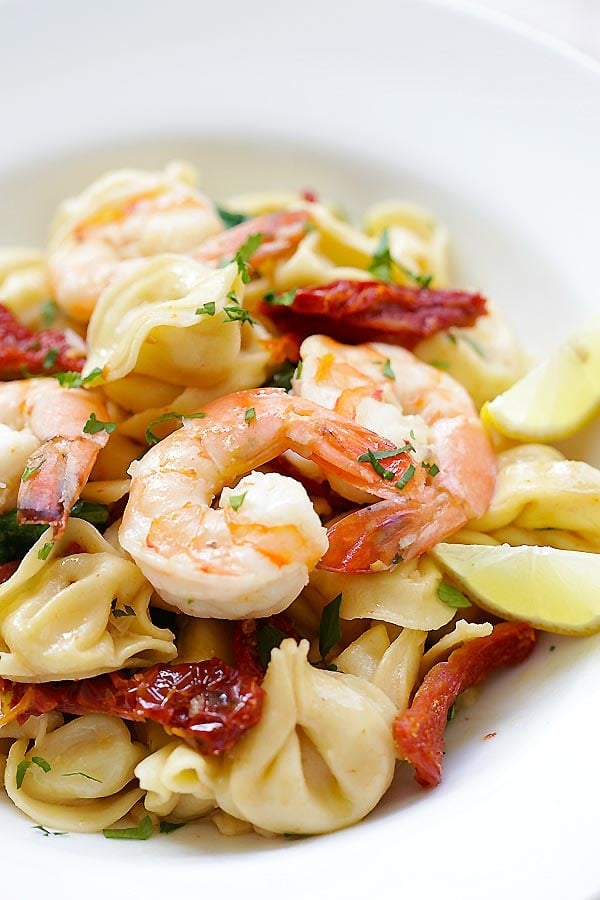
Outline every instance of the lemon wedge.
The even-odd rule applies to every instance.
[[[593,327],[574,336],[564,344],[546,361],[533,369],[506,391],[484,405],[481,412],[482,420],[504,436],[519,441],[547,442],[562,439],[571,435],[588,422],[600,408],[600,324],[596,321]]]
[[[498,546],[442,543],[429,552],[447,575],[476,605],[502,618],[526,621],[537,629],[558,633],[584,635],[600,631],[600,554],[556,549],[552,547],[496,545]]]

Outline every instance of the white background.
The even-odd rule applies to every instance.
[[[600,0],[471,0],[475,5],[507,15],[538,30],[562,39],[579,49],[600,59]]]

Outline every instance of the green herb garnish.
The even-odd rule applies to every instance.
[[[404,488],[414,476],[416,470],[414,465],[410,464],[404,473],[399,480],[395,482],[395,487],[400,490],[404,489]]]
[[[319,632],[319,651],[323,660],[331,650],[342,638],[340,619],[340,608],[343,595],[340,593],[328,604],[324,607],[321,618]]]
[[[162,440],[154,434],[152,430],[155,426],[166,421],[175,420],[183,421],[185,419],[200,419],[206,416],[205,412],[201,412],[186,414],[181,414],[174,412],[167,412],[150,423],[145,430],[145,438],[148,444],[152,446]]]
[[[362,461],[369,462],[372,466],[376,473],[386,480],[393,480],[395,477],[395,473],[391,470],[385,468],[379,460],[375,452],[369,450],[365,453],[358,457],[358,461]]]
[[[42,364],[43,369],[47,371],[52,368],[55,364],[60,351],[58,348],[50,348],[45,355]]]
[[[256,411],[254,407],[251,407],[245,410],[244,419],[247,424],[248,424],[256,418]]]
[[[430,365],[441,370],[450,370],[450,364],[448,361],[440,360],[431,360],[427,363]]]
[[[31,466],[26,466],[21,477],[21,481],[25,482],[31,479],[35,474],[42,466],[45,460],[41,460],[37,465],[30,467]]]
[[[45,561],[48,557],[54,546],[54,541],[48,542],[43,545],[41,549],[37,552],[38,559]]]
[[[395,266],[410,280],[422,288],[428,288],[433,278],[431,274],[423,275],[414,272],[396,260],[393,259],[390,252],[388,229],[386,228],[382,232],[371,262],[367,270],[379,280],[390,283],[393,282],[393,266]]]
[[[230,495],[229,499],[229,503],[232,508],[236,511],[240,509],[243,503],[246,496],[247,492],[245,492],[239,495]]]
[[[296,371],[296,366],[287,358],[273,375],[267,386],[282,388],[289,392],[291,389],[291,383]]]
[[[438,598],[448,607],[457,609],[470,607],[471,603],[463,593],[451,585],[442,581],[438,586],[437,591]]]
[[[102,781],[88,774],[81,771],[65,773],[64,772],[63,777],[79,776],[91,781],[98,783],[102,783]]]
[[[268,623],[257,629],[256,633],[257,649],[261,663],[264,669],[268,668],[272,650],[278,647],[286,637],[285,633]]]
[[[243,245],[239,249],[234,256],[232,261],[236,263],[242,280],[245,284],[249,283],[251,277],[249,269],[249,259],[258,248],[264,238],[260,232],[249,236]]]
[[[388,357],[384,362],[382,370],[382,374],[386,377],[392,380],[395,380],[395,375],[391,367],[391,361]]]
[[[61,387],[70,388],[78,388],[88,385],[102,375],[103,369],[96,367],[87,376],[82,377],[80,373],[71,371],[57,373],[53,376],[58,380]]]
[[[252,318],[248,310],[244,309],[240,304],[239,301],[234,292],[228,292],[227,297],[236,305],[223,308],[227,321],[236,322],[247,323],[252,326],[258,324],[256,320]]]
[[[40,310],[43,325],[47,328],[53,323],[57,315],[58,307],[55,301],[51,299],[47,299],[41,306]]]
[[[138,840],[147,840],[153,835],[153,826],[150,816],[145,816],[137,827],[118,829],[104,829],[103,833],[106,838],[113,839]]]
[[[183,827],[187,823],[174,823],[162,820],[160,823],[159,830],[161,834],[168,834],[173,832]]]
[[[39,830],[45,836],[64,836],[68,833],[64,832],[54,832],[47,829],[41,825],[35,825],[37,826],[32,826],[34,830]]]
[[[370,462],[371,456],[378,460],[390,458],[394,457],[406,452],[414,451],[414,445],[407,443],[400,447],[389,450],[377,451],[368,451],[357,458],[357,461],[362,462]]]
[[[89,418],[83,428],[83,433],[94,435],[102,431],[106,431],[109,434],[113,433],[117,427],[115,422],[105,422],[98,420],[95,414],[92,412]]]
[[[23,782],[26,773],[32,765],[35,765],[42,769],[47,774],[51,769],[51,765],[43,758],[38,756],[34,756],[29,760],[24,758],[18,765],[16,771],[16,785],[17,789],[21,789]]]
[[[454,703],[449,707],[447,715],[447,722],[449,722],[453,720],[456,716],[456,704]]]
[[[135,616],[136,614],[134,609],[130,605],[126,605],[121,609],[116,607],[116,600],[113,601],[113,606],[111,610],[112,614],[115,618],[128,617]]]
[[[434,463],[433,464],[425,462],[422,462],[421,465],[428,473],[431,477],[435,477],[440,471],[439,467]]]
[[[195,310],[195,314],[198,315],[214,316],[216,311],[216,301],[208,301],[203,304],[203,306],[199,307]]]
[[[219,206],[215,207],[219,215],[227,229],[237,226],[247,220],[248,218],[245,214],[227,210]]]
[[[263,298],[269,305],[275,306],[279,306],[279,305],[288,307],[293,305],[297,292],[296,288],[282,293],[277,294],[274,292],[267,293]]]
[[[35,525],[20,525],[17,520],[17,513],[15,509],[0,515],[0,565],[23,556],[37,541],[47,528],[45,524]],[[108,516],[108,508],[101,504],[78,501],[71,511],[71,518],[82,518],[89,522],[102,531],[107,524]]]

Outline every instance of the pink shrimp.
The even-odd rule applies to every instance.
[[[330,547],[318,566],[329,570],[358,573],[379,570],[401,560],[416,557],[462,526],[470,518],[482,515],[489,505],[495,482],[496,457],[467,392],[447,374],[420,361],[411,352],[386,344],[342,345],[326,337],[315,335],[306,339],[301,346],[302,375],[293,382],[295,393],[331,409],[392,440],[397,447],[408,448],[412,462],[413,476],[396,496],[351,513],[329,527]],[[387,459],[379,462],[385,468]]]
[[[0,484],[0,511],[10,510],[16,502],[19,524],[43,523],[54,526],[56,537],[63,532],[71,509],[88,479],[100,449],[107,443],[110,434],[103,428],[91,434],[84,433],[84,427],[92,415],[100,425],[107,424],[108,415],[103,403],[92,392],[81,389],[64,389],[52,378],[9,382],[0,385]]]
[[[232,258],[251,235],[260,234],[262,238],[261,242],[250,258],[253,267],[260,269],[265,262],[278,259],[291,253],[306,233],[310,220],[310,214],[304,210],[292,210],[271,213],[247,220],[206,241],[191,255],[200,262],[213,263]]]
[[[250,472],[289,449],[318,464],[327,475],[371,497],[392,498],[398,491],[392,482],[360,459],[369,452],[386,454],[386,467],[397,481],[405,475],[410,462],[407,454],[396,450],[393,444],[355,423],[300,397],[291,396],[278,389],[247,390],[214,400],[204,407],[205,417],[184,419],[184,427],[160,442],[130,468],[132,478],[130,495],[119,534],[119,540],[164,600],[188,614],[203,617],[239,619],[270,615],[287,608],[308,580],[309,574],[328,547],[326,534],[301,483],[276,473]],[[415,482],[424,482],[424,471],[415,473]],[[211,504],[216,494],[221,494],[217,510]]]

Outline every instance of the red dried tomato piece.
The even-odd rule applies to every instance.
[[[155,666],[137,672],[129,678],[119,672],[99,676],[77,682],[60,682],[32,685],[14,683],[0,678],[0,704],[2,711],[1,723],[16,718],[21,723],[31,716],[55,709],[78,715],[90,712],[103,712],[132,721],[154,721],[162,725],[168,733],[181,737],[202,753],[208,755],[220,754],[232,748],[249,728],[260,720],[264,693],[255,677],[237,671],[216,658],[199,662]]]
[[[260,312],[272,319],[281,330],[291,330],[304,337],[314,333],[323,334],[349,344],[373,341],[381,341],[411,349],[421,340],[452,326],[464,327],[473,325],[479,316],[486,313],[486,301],[482,295],[461,291],[407,286],[374,281],[362,281],[338,280],[322,286],[298,290],[290,304],[277,304],[277,299],[261,303]]]
[[[528,623],[511,622],[496,624],[491,635],[472,640],[451,653],[447,662],[440,662],[427,673],[413,700],[409,709],[397,716],[393,724],[393,733],[399,758],[405,759],[416,768],[415,780],[423,786],[435,786],[441,781],[444,735],[449,709],[458,696],[468,688],[481,682],[491,670],[498,667],[520,663],[532,652],[536,639],[536,632]]]
[[[6,582],[14,573],[17,569],[19,565],[19,560],[14,560],[0,565],[0,584]]]
[[[300,192],[301,199],[307,202],[318,202],[318,194],[314,190],[310,189],[305,189]]]
[[[252,676],[261,681],[264,677],[266,670],[262,663],[258,648],[258,633],[263,626],[270,626],[297,641],[301,638],[285,614],[277,614],[269,617],[259,619],[243,620],[236,622],[233,638],[233,655],[236,667],[242,672]]]
[[[86,358],[76,349],[70,345],[65,332],[48,329],[35,333],[18,321],[6,307],[0,304],[0,379],[4,380],[22,378],[25,374],[34,375],[48,375],[65,371],[81,371]]]

